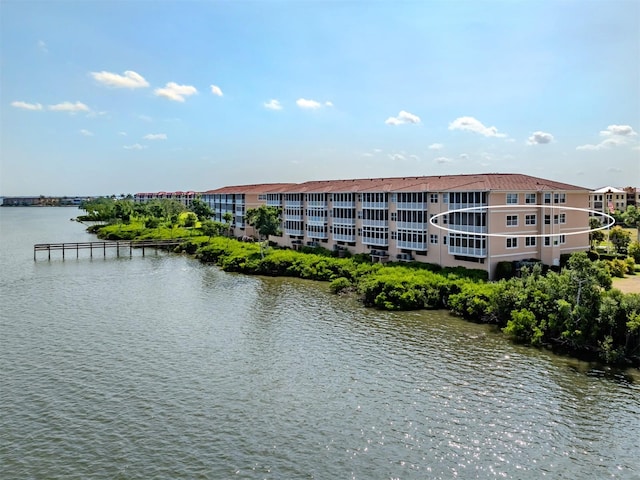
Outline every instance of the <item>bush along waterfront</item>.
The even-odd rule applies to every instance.
[[[356,294],[365,306],[388,310],[436,309],[445,308],[455,314],[471,321],[495,325],[515,341],[538,347],[546,347],[589,360],[596,360],[613,365],[640,367],[640,294],[624,294],[611,287],[611,274],[605,260],[590,260],[585,252],[572,254],[560,271],[543,271],[541,264],[523,269],[520,276],[488,283],[485,271],[457,268],[441,268],[436,265],[417,263],[370,263],[368,255],[356,255],[346,258],[337,258],[333,252],[320,248],[304,248],[300,251],[274,248],[264,249],[260,243],[244,242],[228,237],[228,225],[210,220],[196,220],[181,212],[168,219],[130,218],[129,222],[97,227],[93,230],[100,238],[188,238],[176,251],[194,255],[203,262],[216,264],[225,271],[274,276],[286,276],[329,282],[332,292]]]

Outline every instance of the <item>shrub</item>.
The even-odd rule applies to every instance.
[[[508,261],[502,261],[497,263],[495,276],[496,280],[507,279],[513,277],[514,271],[512,262]]]
[[[343,277],[339,277],[334,280],[330,283],[330,290],[334,293],[341,293],[345,291],[350,290],[353,286],[352,282],[347,278]]]
[[[533,345],[540,345],[543,337],[543,332],[538,324],[536,317],[532,312],[527,309],[522,309],[511,312],[511,318],[507,323],[506,327],[503,328],[503,332],[511,336],[518,341],[532,344]]]
[[[607,266],[609,271],[612,276],[616,277],[623,278],[627,270],[627,264],[622,260],[618,259],[615,259],[607,261]]]
[[[626,265],[626,273],[631,275],[635,274],[636,263],[633,257],[627,257],[624,261]]]
[[[628,255],[634,259],[637,264],[640,264],[640,242],[636,241],[634,241],[629,245],[628,250]]]

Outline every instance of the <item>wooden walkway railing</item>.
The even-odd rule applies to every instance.
[[[121,248],[129,249],[129,256],[132,256],[133,248],[141,248],[143,257],[145,252],[145,248],[152,248],[156,249],[165,247],[176,246],[184,242],[187,239],[179,238],[178,239],[156,240],[127,240],[105,241],[88,242],[66,243],[47,243],[34,245],[34,262],[37,258],[37,252],[46,251],[48,260],[51,260],[51,251],[61,251],[63,260],[65,257],[65,252],[70,251],[75,251],[78,259],[80,250],[89,250],[91,258],[94,251],[102,252],[105,257],[107,250],[115,249],[117,257],[119,257]]]

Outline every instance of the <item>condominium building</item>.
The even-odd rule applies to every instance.
[[[589,197],[589,208],[594,211],[607,214],[611,214],[617,211],[622,212],[626,211],[627,201],[627,193],[625,190],[609,186],[607,186],[590,192]]]
[[[278,207],[282,212],[282,235],[270,239],[282,246],[296,248],[301,245],[320,246],[330,249],[347,249],[353,253],[366,253],[380,261],[414,260],[442,265],[485,269],[492,278],[498,262],[536,258],[549,265],[559,265],[560,254],[587,250],[589,246],[588,223],[589,189],[521,174],[479,174],[463,175],[315,181],[296,184],[269,184],[226,187],[202,193],[202,199],[210,205],[219,221],[226,212],[232,212],[237,236],[256,235],[243,219],[246,210],[263,204]]]
[[[198,194],[193,191],[186,191],[166,192],[162,191],[158,192],[136,193],[133,198],[135,203],[147,202],[153,200],[175,200],[188,207],[197,196]]]

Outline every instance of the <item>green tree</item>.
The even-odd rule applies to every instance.
[[[621,253],[626,251],[627,247],[631,241],[631,234],[620,227],[616,226],[610,231],[609,236],[610,240],[614,247],[617,253]]]
[[[211,242],[211,237],[215,236],[219,236],[224,230],[224,225],[218,222],[208,219],[201,222],[201,227],[200,227],[202,234],[208,236],[208,241]]]
[[[79,208],[88,214],[82,219],[92,221],[107,221],[113,219],[115,216],[115,201],[108,197],[101,197],[85,201],[80,204]]]
[[[190,210],[197,215],[198,219],[202,221],[208,219],[213,216],[214,212],[204,201],[199,198],[195,198],[192,202],[190,206]]]
[[[594,249],[598,246],[597,245],[605,239],[605,235],[602,230],[594,230],[602,227],[601,221],[596,217],[591,217],[589,220],[590,236],[590,240],[591,248]]]
[[[629,245],[628,250],[628,255],[633,258],[636,263],[640,265],[640,242],[638,241],[634,241]]]
[[[194,212],[190,211],[188,212],[183,212],[180,216],[180,221],[184,227],[189,228],[194,227],[197,223],[198,219],[197,215]]]
[[[636,228],[637,235],[637,239],[640,243],[640,209],[633,205],[628,205],[626,210],[622,213],[621,217],[626,226],[633,228]]]
[[[133,202],[129,200],[123,199],[114,201],[114,217],[121,220],[122,222],[127,223],[130,221],[131,216],[133,212]]]
[[[227,235],[231,237],[231,225],[233,218],[233,214],[230,212],[225,212],[222,216],[222,218],[227,227]]]
[[[264,257],[264,252],[262,240],[268,241],[268,237],[271,235],[279,235],[280,231],[281,219],[280,220],[281,211],[279,208],[271,206],[261,205],[260,207],[248,209],[245,214],[245,218],[248,224],[255,228],[259,235],[261,252],[262,257]]]

